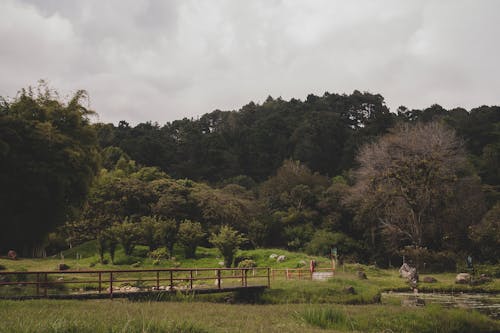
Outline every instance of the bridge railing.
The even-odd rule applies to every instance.
[[[274,280],[280,279],[291,280],[308,280],[312,279],[312,273],[310,269],[304,268],[283,268],[281,269],[271,269],[271,279]],[[334,272],[333,268],[315,268],[315,272]]]
[[[116,270],[76,270],[54,271],[0,271],[0,297],[8,298],[17,297],[49,297],[55,295],[102,294],[108,294],[111,299],[114,294],[165,291],[194,291],[198,290],[211,291],[222,291],[226,289],[244,288],[255,286],[270,287],[270,268],[171,268]]]

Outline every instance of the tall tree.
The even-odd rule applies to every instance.
[[[459,227],[460,219],[457,215],[451,216],[444,213],[459,210],[461,206],[469,206],[473,200],[475,204],[475,217],[465,219],[464,223],[471,224],[481,216],[481,195],[465,197],[460,195],[465,187],[470,194],[479,187],[479,181],[474,177],[466,158],[464,146],[452,130],[439,123],[433,122],[413,125],[403,124],[397,127],[377,141],[362,148],[358,156],[360,167],[356,172],[356,183],[352,190],[352,199],[356,201],[361,211],[370,211],[375,218],[370,220],[377,223],[386,239],[398,250],[407,244],[414,247],[430,247],[436,249],[443,248],[450,238],[461,238],[455,233],[464,232],[464,228]]]
[[[83,105],[87,96],[84,91],[79,91],[67,102],[61,101],[55,92],[51,91],[45,84],[41,83],[36,94],[30,89],[21,91],[17,97],[10,101],[3,101],[0,105],[0,253],[11,248],[22,250],[24,254],[40,254],[42,241],[47,234],[74,214],[84,202],[99,165],[99,156],[95,131],[89,124],[89,117],[94,113]]]

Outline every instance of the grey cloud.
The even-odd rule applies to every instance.
[[[496,65],[499,51],[496,41],[500,28],[500,21],[496,17],[500,9],[500,2],[492,0],[474,1],[465,0],[425,1],[369,0],[347,1],[302,1],[298,0],[266,1],[221,0],[215,1],[96,0],[78,1],[48,0],[4,0],[0,5],[0,95],[13,95],[19,89],[44,78],[64,93],[82,89],[89,90],[93,107],[100,115],[100,120],[117,122],[123,118],[133,123],[150,120],[163,122],[184,117],[194,117],[215,109],[235,109],[252,100],[261,102],[269,95],[287,98],[303,98],[309,93],[321,94],[325,91],[347,93],[355,89],[381,93],[393,111],[400,104],[421,108],[437,102],[446,107],[462,106],[470,108],[482,104],[500,104],[500,68]]]

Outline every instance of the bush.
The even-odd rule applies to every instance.
[[[350,254],[354,260],[358,259],[361,255],[362,251],[362,246],[358,242],[346,235],[342,233],[336,233],[330,232],[326,230],[317,230],[314,234],[310,242],[306,246],[306,253],[313,255],[325,256],[329,255],[332,247],[337,247],[339,254]]]
[[[248,260],[244,260],[240,262],[239,262],[237,267],[242,268],[252,268],[257,267],[257,263],[253,260],[247,259]]]
[[[417,271],[424,273],[451,272],[455,272],[457,267],[456,254],[449,252],[441,251],[443,252],[436,252],[426,249],[428,248],[407,246],[400,253],[406,257],[406,261],[417,268]]]
[[[212,234],[210,238],[210,242],[219,250],[221,254],[224,258],[224,263],[225,267],[230,267],[233,263],[235,254],[241,244],[246,241],[246,238],[241,235],[238,231],[227,225],[222,225],[218,234]]]
[[[166,248],[162,247],[163,248],[159,248],[150,252],[149,251],[149,255],[152,259],[157,260],[159,261],[163,259],[167,259],[169,256],[169,254]]]

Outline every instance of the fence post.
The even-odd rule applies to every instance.
[[[220,269],[217,269],[217,281],[218,289],[221,289],[221,274]]]
[[[244,274],[244,285],[246,288],[248,284],[247,283],[247,277],[248,271],[249,270],[245,269]]]
[[[110,272],[110,299],[114,298],[113,297],[113,272]]]
[[[173,283],[173,272],[174,271],[170,270],[170,291],[173,291],[174,286]]]
[[[156,274],[156,289],[158,292],[160,284],[159,277],[159,273],[161,272],[157,271]]]
[[[36,276],[36,295],[39,296],[40,280],[39,273],[37,273]]]
[[[98,293],[101,294],[102,286],[102,274],[100,271],[98,274],[99,283],[98,288],[98,290],[99,288]]]
[[[44,297],[47,297],[48,295],[48,275],[46,272],[44,275]]]
[[[269,267],[268,266],[267,271],[268,287],[270,288],[271,283],[270,280],[270,272],[271,268]],[[273,269],[273,273],[274,275],[274,271]]]
[[[190,290],[194,289],[193,288],[193,272],[194,271],[190,270]]]

